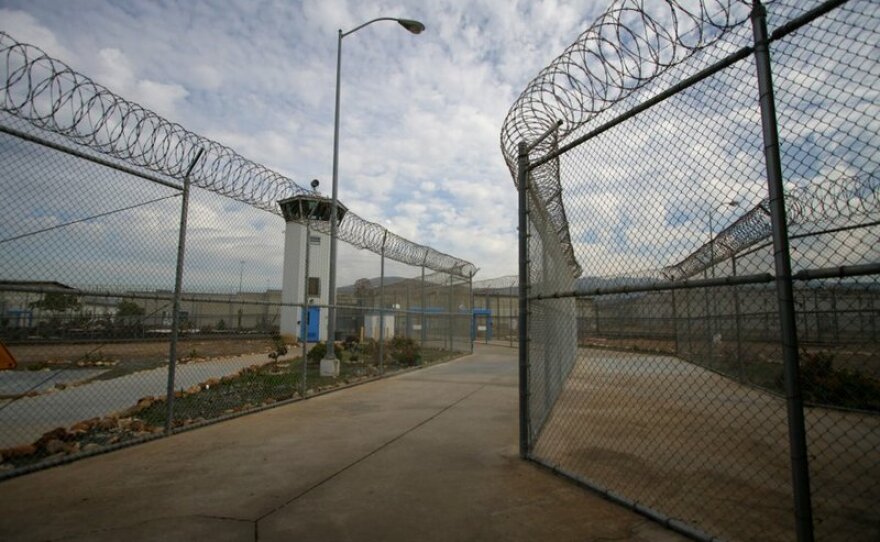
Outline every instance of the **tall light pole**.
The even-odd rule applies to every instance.
[[[338,184],[338,157],[340,102],[341,51],[343,38],[373,23],[381,21],[395,21],[412,34],[418,34],[425,30],[424,24],[415,20],[387,17],[381,17],[366,22],[344,33],[340,28],[338,34],[334,131],[331,210],[330,217],[330,259],[328,305],[328,332],[326,354],[321,363],[320,371],[322,376],[337,376],[339,369],[335,354],[334,335],[335,337],[336,295],[337,232]]]

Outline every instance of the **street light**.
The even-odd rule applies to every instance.
[[[335,323],[337,239],[338,175],[338,151],[339,129],[341,57],[342,39],[347,36],[373,23],[381,21],[395,21],[412,34],[419,34],[425,30],[424,24],[416,20],[387,17],[381,17],[366,22],[344,33],[340,28],[338,34],[334,130],[331,209],[330,220],[330,256],[328,309],[328,333],[326,354],[321,363],[320,371],[322,376],[337,376],[339,370],[335,352],[334,338],[335,334]]]

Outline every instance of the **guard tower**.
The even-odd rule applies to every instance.
[[[278,202],[286,222],[282,283],[282,303],[303,303],[305,299],[309,306],[304,315],[299,307],[285,306],[281,307],[280,332],[313,342],[327,341],[328,309],[319,306],[328,303],[330,258],[329,235],[323,232],[328,231],[331,212],[331,200],[314,193],[285,199]],[[348,209],[341,203],[337,203],[337,224],[341,221]],[[304,295],[306,287],[306,262],[308,258],[308,296]]]

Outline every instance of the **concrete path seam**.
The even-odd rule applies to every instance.
[[[367,459],[419,428],[432,421],[452,408],[484,389],[487,385],[484,384],[473,390],[429,417],[384,443],[373,450],[338,470],[329,476],[321,480],[288,500],[282,504],[260,516],[254,521],[255,525],[255,540],[259,541],[258,530],[258,523],[262,520],[288,506],[299,499]]]

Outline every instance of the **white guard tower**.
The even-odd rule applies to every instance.
[[[316,230],[313,226],[317,226],[324,231],[329,231],[330,199],[310,194],[286,199],[278,202],[286,222],[282,284],[282,303],[302,303],[306,299],[309,305],[304,324],[300,307],[281,306],[280,330],[282,334],[294,336],[314,342],[327,340],[328,320],[328,309],[320,306],[328,302],[330,258],[329,235]],[[306,253],[307,246],[309,266],[308,296],[303,296],[306,286],[305,279]],[[338,202],[337,223],[341,221],[348,208]]]

